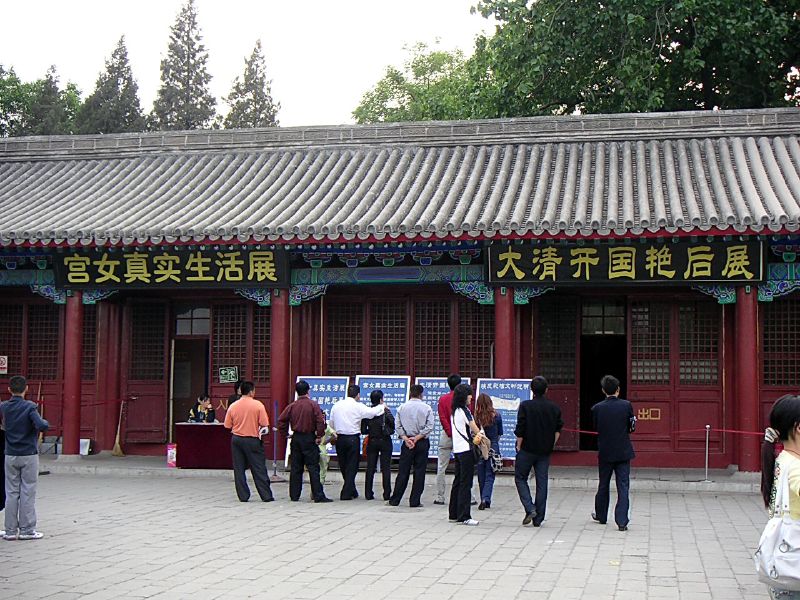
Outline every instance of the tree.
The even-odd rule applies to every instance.
[[[32,92],[30,84],[24,83],[16,74],[13,68],[6,70],[0,64],[0,137],[17,135],[29,108]]]
[[[536,0],[481,0],[476,8],[485,17],[493,17],[497,23],[494,36],[479,38],[469,72],[480,92],[477,111],[487,116],[517,116],[552,113],[675,110],[726,108],[758,108],[799,103],[796,68],[800,62],[800,27],[796,0],[761,1],[723,0],[688,0],[666,3],[661,0]]]
[[[146,128],[138,94],[138,86],[132,75],[124,36],[119,39],[117,46],[105,64],[105,71],[99,74],[94,92],[89,96],[81,106],[76,119],[76,127],[79,133],[112,133],[141,131]]]
[[[430,49],[425,43],[419,43],[410,48],[406,48],[410,55],[402,70],[389,65],[384,76],[372,89],[365,93],[358,107],[352,112],[357,123],[460,119],[471,117],[470,99],[471,86],[463,53],[458,50],[450,52],[438,49]]]
[[[60,89],[58,83],[59,79],[55,67],[51,66],[43,79],[27,84],[28,90],[27,105],[23,107],[23,112],[10,135],[52,135],[71,134],[75,132],[75,118],[80,106],[80,92],[74,83],[69,82],[64,90]]]
[[[211,77],[207,70],[208,52],[201,42],[202,38],[197,21],[197,12],[193,0],[187,0],[171,29],[167,57],[161,61],[161,75],[162,85],[158,91],[151,117],[154,127],[164,130],[185,129],[195,129],[209,126],[214,121],[216,100],[210,93],[208,87]]]
[[[230,93],[225,99],[231,108],[224,121],[224,128],[239,128],[272,127],[278,125],[277,114],[281,104],[274,102],[271,93],[271,85],[272,81],[267,79],[265,58],[262,51],[261,41],[258,39],[250,57],[245,59],[245,69],[242,76],[235,79]]]

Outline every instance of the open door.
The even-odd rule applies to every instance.
[[[195,405],[197,397],[207,392],[209,381],[209,339],[173,339],[172,374],[171,373],[172,390],[171,405],[172,421],[171,425],[173,438],[175,423],[187,422],[190,409]]]

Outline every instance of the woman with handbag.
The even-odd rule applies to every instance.
[[[769,511],[770,519],[761,537],[760,545],[755,557],[759,579],[767,584],[771,598],[785,600],[800,600],[800,497],[800,396],[787,395],[778,399],[773,406],[769,416],[770,426],[766,432],[761,454],[762,462],[762,479],[761,490],[765,505]],[[784,449],[775,457],[775,445],[780,440]]]
[[[454,389],[451,413],[451,425],[453,445],[453,452],[455,459],[455,475],[452,486],[449,504],[449,522],[457,522],[469,526],[476,526],[480,523],[472,518],[470,511],[470,491],[472,487],[476,460],[476,452],[480,452],[473,441],[473,435],[479,442],[482,436],[468,408],[473,396],[473,391],[470,385],[460,384]]]
[[[481,502],[477,509],[481,510],[490,509],[495,478],[495,465],[498,458],[492,459],[500,456],[499,440],[503,433],[502,415],[494,409],[491,397],[487,394],[483,393],[478,396],[476,404],[475,419],[477,425],[489,441],[489,456],[479,458],[477,468]]]

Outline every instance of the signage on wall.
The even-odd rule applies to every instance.
[[[219,367],[219,384],[230,383],[236,383],[239,379],[239,373],[238,366],[231,366],[227,367]]]
[[[0,356],[0,374],[4,375],[8,373],[8,357],[6,356]]]
[[[379,389],[384,393],[384,404],[389,407],[396,420],[397,410],[401,404],[407,401],[410,384],[410,376],[388,375],[358,375],[356,378],[356,384],[360,386],[361,401],[371,407],[371,403],[369,397],[372,391]],[[396,433],[392,436],[393,448],[393,454],[399,454],[401,449],[401,442]]]
[[[416,377],[415,383],[424,387],[423,400],[432,408],[434,416],[434,426],[433,433],[429,436],[430,443],[429,458],[434,458],[438,457],[438,451],[439,441],[442,429],[441,423],[438,416],[438,403],[441,396],[450,392],[446,377]],[[462,382],[469,385],[471,382],[470,377],[462,378]]]
[[[501,415],[504,435],[500,438],[500,454],[507,459],[514,459],[516,455],[516,438],[514,434],[517,421],[517,413],[520,403],[531,398],[530,379],[482,379],[478,378],[476,396],[485,393],[491,397],[494,408]]]
[[[70,251],[55,256],[53,262],[56,288],[64,289],[154,289],[177,288],[232,288],[249,287],[272,288],[289,286],[289,270],[287,254],[284,250],[228,249],[224,246],[215,251],[207,247],[203,250],[170,249],[166,250],[119,249],[113,252],[107,249],[96,251]]]
[[[310,386],[309,392],[310,398],[319,404],[325,416],[326,423],[330,420],[331,409],[335,403],[346,397],[349,378],[345,376],[298,376],[296,381],[305,380]],[[336,455],[335,446],[329,444],[328,453],[331,455]],[[298,397],[295,393],[295,399]]]
[[[695,283],[756,283],[764,280],[762,243],[758,241],[733,241],[729,242],[681,241],[674,243],[653,240],[642,243],[635,242],[627,245],[530,244],[496,244],[489,246],[487,255],[488,282],[511,285],[518,283],[553,284],[641,283],[660,284],[688,282]]]

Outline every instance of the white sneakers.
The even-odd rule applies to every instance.
[[[479,521],[473,519],[470,519],[463,521],[463,524],[467,526],[475,526],[479,525]]]
[[[45,536],[43,533],[36,531],[26,534],[7,534],[3,530],[2,534],[2,538],[7,541],[20,540],[36,540],[41,539]]]

